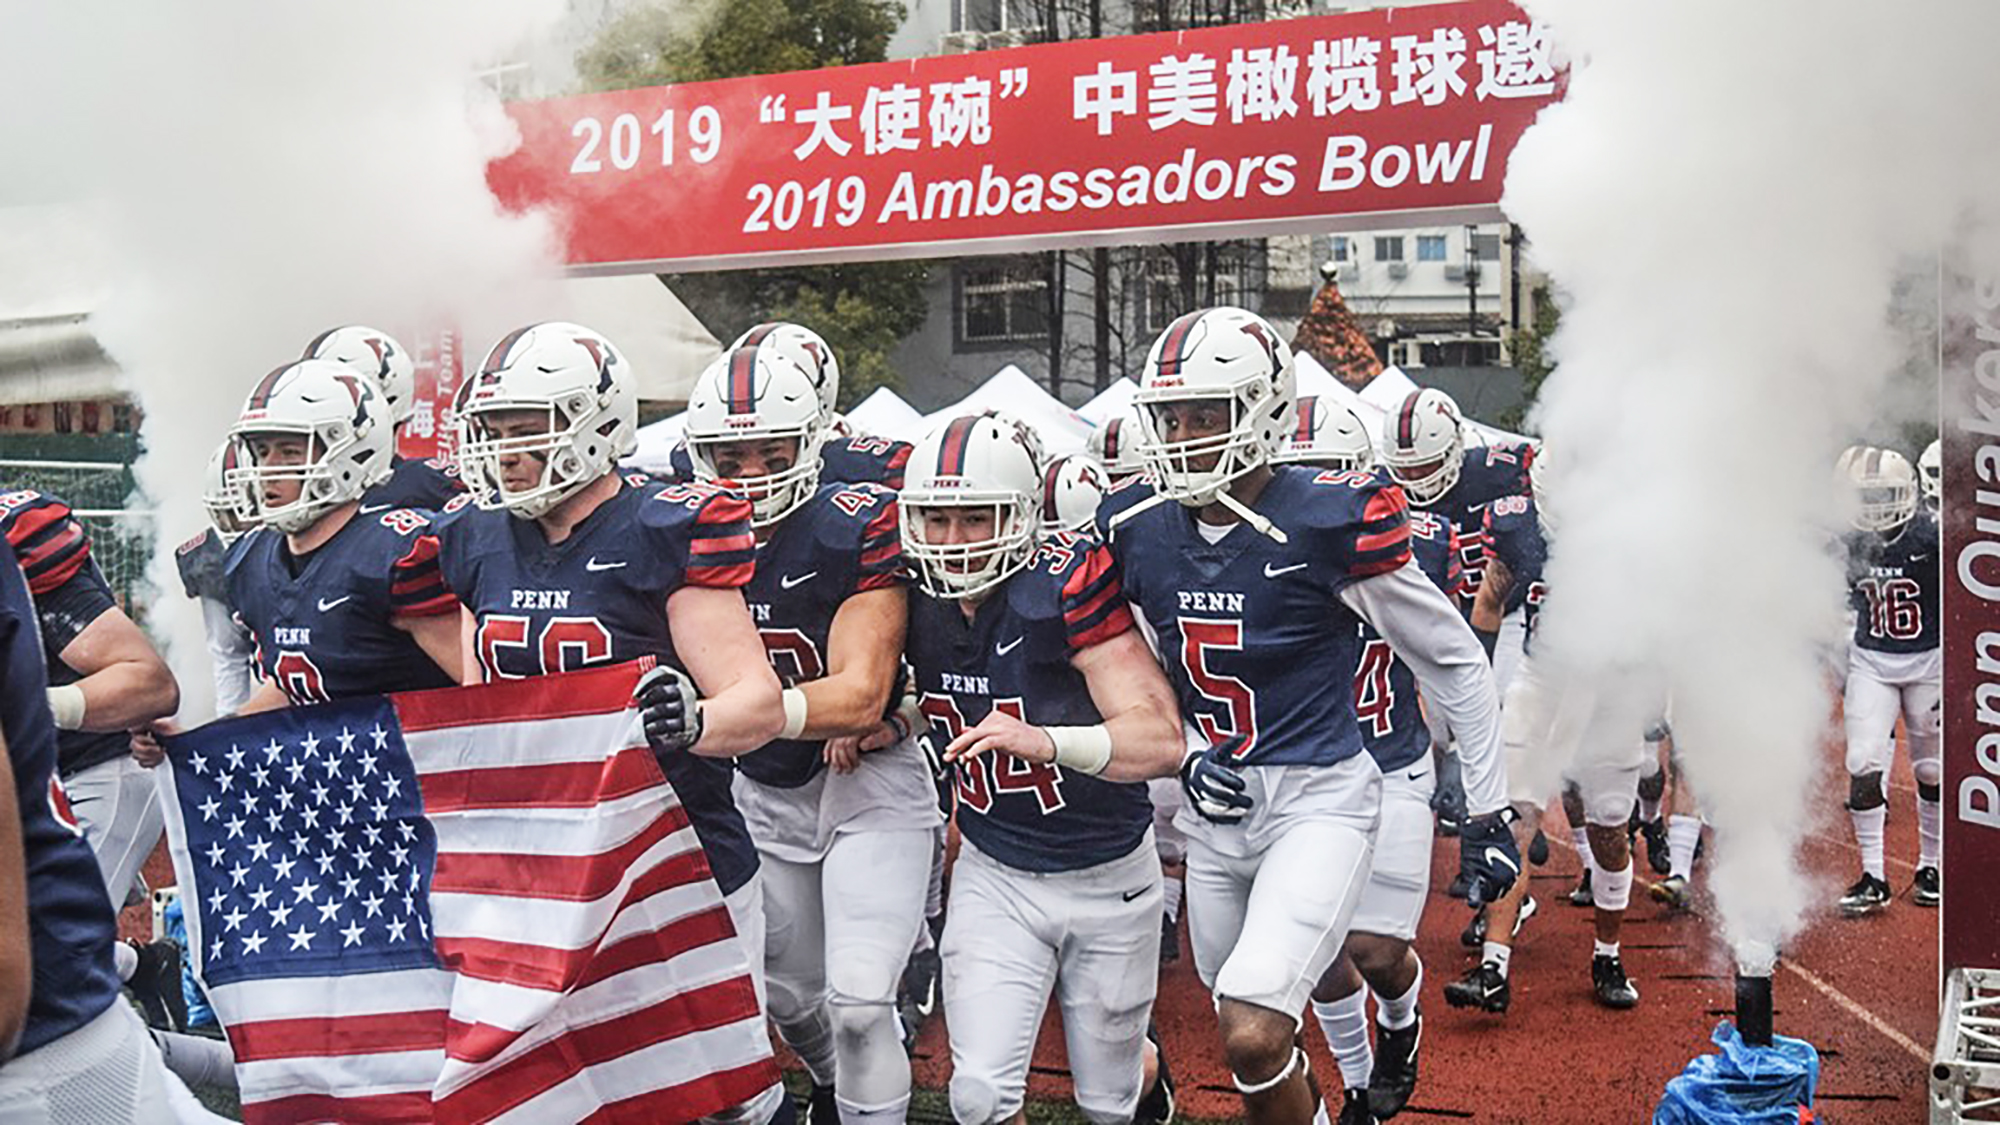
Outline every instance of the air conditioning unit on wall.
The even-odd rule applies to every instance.
[[[1404,369],[1420,368],[1424,366],[1421,341],[1416,340],[1396,341],[1392,346],[1391,355],[1397,358],[1397,366]]]
[[[1409,267],[1406,262],[1398,261],[1393,261],[1388,264],[1388,274],[1390,278],[1397,280],[1407,279],[1409,272]]]

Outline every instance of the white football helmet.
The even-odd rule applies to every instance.
[[[235,440],[225,440],[213,452],[206,464],[202,502],[212,524],[225,545],[230,544],[252,526],[251,516],[256,506],[254,498],[240,488],[232,487],[229,480],[231,471],[237,468],[239,449]]]
[[[1125,412],[1112,417],[1091,432],[1088,441],[1089,451],[1115,481],[1141,474],[1146,468],[1139,454],[1139,433],[1143,425],[1134,412]]]
[[[1187,314],[1174,321],[1152,346],[1134,403],[1140,410],[1139,455],[1158,483],[1160,494],[1191,507],[1201,507],[1227,496],[1227,485],[1267,462],[1294,423],[1295,391],[1293,356],[1274,328],[1254,313],[1234,307],[1218,307]],[[1226,403],[1232,416],[1228,428],[1214,435],[1169,441],[1160,429],[1159,407],[1204,399]]]
[[[685,417],[685,432],[695,477],[708,482],[726,478],[744,491],[753,508],[752,525],[760,527],[776,523],[811,498],[818,486],[821,464],[820,452],[827,430],[811,372],[799,366],[791,352],[754,343],[729,350],[707,367],[696,381]],[[718,469],[716,453],[729,443],[777,439],[796,442],[792,463],[784,470],[752,476],[725,474]]]
[[[812,377],[823,412],[828,415],[836,414],[840,375],[837,360],[833,351],[816,332],[794,323],[778,321],[756,325],[739,336],[729,347],[729,352],[748,346],[767,347],[791,354],[795,362]]]
[[[1922,495],[1934,508],[1941,500],[1941,477],[1942,471],[1941,440],[1933,440],[1920,455],[1916,465]]]
[[[393,425],[401,425],[413,411],[415,392],[415,369],[412,356],[394,338],[383,332],[366,326],[349,325],[326,330],[309,343],[302,358],[335,360],[374,380],[388,405]]]
[[[1546,478],[1547,451],[1545,446],[1539,444],[1532,448],[1528,470],[1531,497],[1545,538],[1553,538],[1558,522],[1550,505],[1550,494]]]
[[[566,322],[545,322],[514,331],[495,344],[478,373],[461,383],[455,406],[461,476],[475,502],[483,509],[506,509],[519,518],[535,519],[610,471],[637,445],[637,395],[631,366],[611,342],[590,329]],[[500,438],[489,422],[494,414],[512,411],[542,411],[548,418],[548,432],[517,438]],[[502,486],[501,458],[523,454],[543,460],[541,483],[516,493]]]
[[[1297,419],[1293,429],[1273,457],[1275,463],[1303,463],[1325,468],[1348,471],[1372,469],[1375,461],[1374,446],[1366,427],[1352,410],[1338,402],[1315,395],[1299,397],[1296,409]]]
[[[373,382],[334,360],[305,359],[277,368],[262,379],[252,391],[230,433],[236,465],[224,473],[224,486],[249,503],[251,521],[289,534],[304,530],[333,508],[358,499],[367,488],[390,476],[394,441],[393,428],[385,402]],[[299,465],[258,465],[253,438],[268,435],[298,436],[308,440],[307,462]],[[294,479],[302,486],[296,500],[274,508],[264,505],[263,483]]]
[[[1457,484],[1463,468],[1465,443],[1462,416],[1453,398],[1437,388],[1423,388],[1411,393],[1385,420],[1386,443],[1382,458],[1392,478],[1404,489],[1412,503],[1423,507],[1436,502]]]
[[[1064,532],[1086,532],[1092,527],[1101,501],[1111,484],[1109,477],[1096,461],[1087,455],[1073,454],[1054,458],[1044,471],[1041,507],[1042,532],[1046,535]]]
[[[1879,532],[1892,531],[1908,521],[1916,512],[1919,493],[1917,475],[1907,458],[1897,451],[1871,446],[1853,446],[1843,452],[1836,466],[1841,480],[1854,490],[1858,506],[1852,517],[1853,525],[1859,530]]]
[[[998,586],[1032,559],[1040,537],[1040,494],[1039,441],[1027,426],[1003,413],[991,411],[960,416],[931,431],[914,446],[900,497],[902,550],[913,561],[922,587],[934,596],[956,600],[975,598]],[[926,511],[945,507],[992,507],[995,530],[990,538],[970,542],[933,544],[927,540]]]

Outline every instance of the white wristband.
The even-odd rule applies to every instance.
[[[81,687],[76,684],[49,687],[47,693],[48,700],[57,729],[71,731],[82,729],[86,712],[86,701]]]
[[[802,690],[797,688],[787,688],[782,693],[782,701],[785,718],[785,724],[780,733],[780,737],[787,739],[798,739],[806,728],[808,711],[808,701]]]
[[[1101,774],[1111,761],[1112,741],[1108,729],[1101,724],[1086,726],[1054,726],[1041,728],[1053,744],[1055,764],[1093,776]]]

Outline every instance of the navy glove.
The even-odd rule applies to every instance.
[[[1461,764],[1456,754],[1440,753],[1438,757],[1438,775],[1437,782],[1431,801],[1431,807],[1439,819],[1455,826],[1466,820],[1466,800],[1462,778]]]
[[[645,735],[657,756],[686,751],[700,739],[703,727],[699,693],[694,683],[686,673],[669,665],[658,664],[641,676],[635,688],[634,697],[641,711]]]
[[[944,760],[942,753],[942,743],[937,732],[927,727],[915,734],[915,740],[922,752],[934,781],[942,781],[950,775],[953,767]]]
[[[1521,857],[1510,826],[1519,817],[1510,806],[1497,812],[1465,820],[1460,827],[1461,874],[1467,885],[1466,902],[1475,910],[1502,897],[1522,873]]]
[[[1241,773],[1224,762],[1241,747],[1245,740],[1240,735],[1219,745],[1189,752],[1183,761],[1178,775],[1194,810],[1207,821],[1219,824],[1236,824],[1242,821],[1255,802],[1245,793],[1246,783]]]

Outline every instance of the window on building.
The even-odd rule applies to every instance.
[[[960,266],[957,272],[956,321],[960,343],[974,345],[1046,340],[1048,332],[1049,279],[1041,257],[978,260]]]
[[[1375,240],[1375,260],[1380,261],[1402,261],[1404,257],[1404,240],[1402,236],[1377,236]]]
[[[1501,238],[1498,234],[1481,234],[1473,235],[1473,248],[1475,259],[1483,261],[1497,261],[1500,257]]]
[[[1345,263],[1349,261],[1349,240],[1342,236],[1337,236],[1332,239],[1332,260],[1338,263]]]
[[[1446,260],[1447,254],[1446,238],[1442,235],[1419,235],[1417,239],[1417,260],[1425,262],[1442,262]]]
[[[53,420],[54,432],[61,434],[67,434],[73,432],[75,428],[75,404],[71,402],[58,402],[53,405]]]
[[[117,433],[132,433],[135,429],[134,409],[129,403],[121,402],[114,402],[112,408],[112,423],[113,431]]]
[[[1000,30],[1005,21],[1004,0],[954,0],[952,7],[953,32],[990,32]]]

